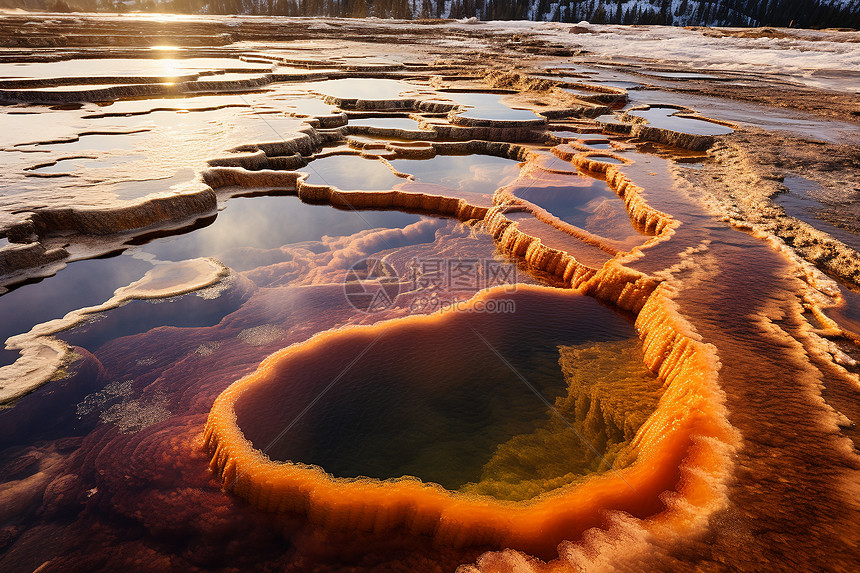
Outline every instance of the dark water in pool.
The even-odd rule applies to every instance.
[[[221,297],[213,299],[202,298],[193,293],[171,299],[152,301],[136,300],[116,309],[110,311],[94,323],[82,325],[68,331],[60,333],[56,337],[75,346],[79,346],[94,352],[105,343],[123,337],[145,332],[157,327],[168,326],[190,328],[216,325],[227,314],[239,307],[239,297]]]
[[[273,379],[248,388],[236,405],[239,425],[255,446],[267,452],[272,458],[320,465],[335,476],[388,478],[411,474],[453,489],[480,478],[482,469],[499,445],[516,435],[533,431],[536,424],[552,415],[530,385],[551,402],[566,389],[559,363],[558,345],[634,338],[635,332],[629,321],[591,299],[566,293],[559,295],[547,290],[507,293],[497,299],[513,303],[506,313],[453,313],[437,321],[392,325],[377,339],[369,333],[350,332],[345,336],[319,343],[273,372]],[[337,382],[322,395],[332,380]]]
[[[6,338],[29,331],[35,325],[49,320],[63,317],[66,313],[79,308],[101,304],[110,298],[115,290],[139,279],[151,268],[151,264],[127,255],[117,257],[94,259],[71,263],[56,275],[32,284],[25,284],[0,297],[0,342],[5,343]],[[0,351],[0,366],[13,363],[17,358],[18,352],[4,350]]]
[[[158,239],[139,249],[159,260],[174,261],[213,256],[237,270],[243,270],[243,258],[239,250],[246,247],[265,249],[303,241],[319,240],[323,235],[338,236],[376,228],[402,227],[419,220],[420,216],[396,212],[372,211],[355,212],[333,209],[327,206],[304,204],[297,197],[278,196],[271,197],[235,198],[230,200],[226,209],[220,212],[213,223],[190,233]],[[125,254],[117,257],[94,259],[71,263],[55,276],[14,289],[0,297],[0,337],[4,343],[6,338],[29,331],[36,324],[62,317],[72,310],[100,304],[111,298],[115,290],[141,278],[152,266],[149,262]],[[0,366],[13,363],[19,352],[2,349],[0,353]]]

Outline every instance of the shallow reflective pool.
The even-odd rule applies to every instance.
[[[396,185],[406,180],[396,176],[392,170],[380,160],[367,159],[354,155],[336,155],[314,160],[300,170],[310,174],[306,181],[311,184],[332,186],[342,190],[382,190],[391,189]]]
[[[28,88],[14,89],[17,91],[37,93],[44,92],[73,92],[99,90],[111,88],[119,88],[124,87],[128,84],[77,84],[75,85],[70,85],[46,87],[34,88]],[[157,84],[146,84],[149,85],[159,85]],[[160,84],[163,85],[173,85],[171,84]]]
[[[499,188],[512,181],[520,174],[519,162],[505,158],[485,155],[438,155],[430,160],[414,160],[400,159],[391,161],[392,166],[399,171],[413,175],[418,182],[435,184],[467,192],[487,194],[495,192]]]
[[[288,111],[297,115],[304,116],[313,116],[330,115],[338,111],[336,107],[326,103],[322,100],[317,98],[301,98],[303,99],[287,100]]]
[[[398,99],[405,92],[420,89],[420,87],[395,80],[387,79],[355,78],[343,78],[345,79],[326,80],[303,85],[315,92],[341,99],[381,100]]]
[[[348,125],[357,126],[367,126],[391,129],[416,130],[420,129],[418,122],[409,118],[373,118],[351,119]]]
[[[574,139],[587,142],[592,141],[598,141],[603,142],[607,140],[605,135],[601,133],[582,133],[574,131],[554,131],[550,133],[555,137],[562,139]]]
[[[93,259],[71,263],[56,275],[31,284],[24,284],[0,297],[0,314],[4,318],[0,322],[0,346],[4,346],[8,337],[27,332],[35,325],[56,318],[62,318],[66,313],[79,308],[101,304],[112,297],[114,290],[141,278],[151,267],[151,263],[126,255],[116,257]],[[18,358],[18,351],[0,350],[0,366],[12,363]]]
[[[689,72],[665,72],[657,71],[643,70],[639,72],[644,75],[670,79],[687,80],[705,79],[708,80],[718,80],[722,78],[710,74]]]
[[[77,77],[142,76],[158,76],[168,78],[187,73],[209,70],[231,70],[235,69],[269,71],[273,65],[246,62],[236,58],[187,58],[183,59],[165,58],[150,59],[146,58],[132,59],[107,58],[103,59],[90,59],[68,60],[52,62],[12,63],[0,63],[0,78],[32,78]]]
[[[630,322],[591,299],[546,291],[519,291],[500,296],[497,303],[511,306],[505,313],[452,313],[441,318],[406,326],[391,324],[365,353],[367,334],[348,335],[311,347],[285,367],[274,369],[271,382],[247,389],[235,406],[239,423],[247,438],[273,458],[319,465],[335,476],[388,478],[411,475],[455,489],[480,480],[497,447],[517,435],[533,433],[537,425],[553,417],[540,395],[551,402],[567,390],[559,363],[559,346],[635,338],[635,331]],[[333,378],[339,380],[312,409],[307,406]],[[331,356],[360,356],[351,368],[344,370],[344,364]],[[528,385],[517,375],[523,372]]]
[[[832,224],[828,219],[840,218],[844,222],[855,222],[855,228],[860,232],[860,226],[856,225],[858,221],[857,205],[839,206],[829,205],[821,201],[819,184],[802,177],[794,176],[785,178],[783,183],[789,189],[789,193],[781,193],[773,197],[774,202],[782,207],[788,215],[795,217],[828,234],[852,248],[860,252],[860,234],[853,232],[843,227]],[[834,217],[834,210],[840,212],[840,216]]]
[[[566,87],[562,88],[562,91],[568,94],[579,97],[584,96],[591,96],[598,95],[601,93],[595,91],[578,88],[570,87]]]
[[[541,119],[542,118],[530,110],[512,108],[501,101],[505,94],[482,93],[465,93],[445,92],[444,95],[459,104],[470,108],[458,114],[462,117],[474,119],[520,121]]]
[[[731,128],[712,122],[694,118],[676,116],[679,110],[675,108],[654,106],[647,110],[639,110],[629,111],[630,115],[646,119],[650,126],[696,135],[723,135],[734,132]]]
[[[144,246],[142,250],[162,260],[178,261],[199,257],[212,256],[236,270],[244,270],[249,264],[248,253],[254,250],[276,249],[280,246],[305,241],[319,241],[324,235],[333,236],[349,235],[361,231],[378,228],[402,227],[419,220],[419,216],[393,211],[355,211],[334,209],[328,206],[307,204],[292,196],[265,196],[261,197],[237,197],[229,200],[226,209],[220,212],[211,224],[190,233],[157,240]]]
[[[48,148],[56,151],[62,153],[73,151],[102,151],[125,150],[132,149],[146,130],[133,133],[99,134],[92,134],[82,135],[75,141],[63,142],[46,145],[40,145],[41,148]]]
[[[607,238],[619,240],[625,240],[637,234],[631,223],[622,201],[608,186],[605,181],[585,176],[575,176],[563,178],[548,178],[528,182],[530,184],[512,188],[512,192],[515,196],[541,207],[561,220]]]
[[[75,171],[81,167],[98,167],[97,163],[103,163],[98,161],[94,158],[81,157],[79,158],[70,158],[60,160],[53,164],[28,170],[29,173],[70,173]],[[101,166],[109,166],[105,164]]]

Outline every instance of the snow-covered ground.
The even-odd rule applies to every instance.
[[[788,81],[821,88],[860,93],[860,31],[847,31],[771,28],[769,33],[760,28],[686,28],[667,26],[628,25],[521,21],[480,21],[474,18],[460,20],[436,25],[439,32],[437,44],[488,49],[486,38],[476,34],[472,40],[445,34],[444,29],[469,30],[505,34],[515,33],[532,35],[558,44],[586,50],[594,55],[617,61],[643,61],[653,65],[706,71],[751,72],[770,75]],[[352,27],[415,27],[415,22],[406,20],[315,18],[295,18],[250,15],[216,16],[153,14],[138,13],[117,15],[98,13],[99,19],[170,20],[197,20],[205,18],[230,24],[260,20],[271,22],[296,23],[308,30],[328,27],[330,22],[348,23]],[[80,13],[74,16],[56,15],[61,18],[94,16]],[[17,11],[4,11],[11,15]]]
[[[663,26],[596,25],[587,23],[569,24],[542,22],[512,21],[508,22],[491,22],[476,24],[500,32],[514,32],[529,33],[564,45],[577,46],[594,53],[611,58],[634,58],[667,65],[677,65],[707,71],[739,71],[778,75],[795,82],[831,89],[860,92],[860,32],[849,32],[777,29],[779,37],[740,37],[729,34],[718,34],[722,30],[733,33],[741,29],[689,29]],[[588,29],[589,33],[570,34],[573,26]],[[450,26],[463,27],[476,25],[462,22]]]

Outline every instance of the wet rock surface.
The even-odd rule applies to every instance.
[[[585,53],[539,32],[527,40],[498,26],[451,23],[237,18],[170,19],[0,16],[0,113],[9,129],[0,136],[0,306],[7,349],[0,353],[0,509],[0,570],[49,571],[135,569],[569,571],[590,570],[854,570],[858,564],[858,368],[860,333],[856,208],[860,186],[853,95],[805,87],[789,90],[776,78],[719,70],[712,73]]]

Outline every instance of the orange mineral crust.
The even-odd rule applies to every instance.
[[[719,483],[730,466],[726,454],[736,437],[725,420],[720,395],[715,383],[718,364],[711,349],[702,343],[677,314],[663,287],[651,294],[636,322],[644,343],[646,364],[661,378],[665,389],[657,408],[633,439],[639,455],[631,466],[592,477],[581,484],[562,487],[525,502],[504,502],[491,497],[458,493],[414,478],[388,479],[334,477],[321,468],[296,460],[280,462],[270,459],[247,438],[248,431],[267,441],[279,425],[258,431],[268,414],[289,401],[289,393],[305,380],[294,372],[311,367],[308,357],[335,356],[344,349],[379,345],[371,354],[424,330],[442,337],[464,329],[474,318],[466,311],[448,311],[429,316],[412,317],[366,327],[323,333],[306,342],[277,352],[264,361],[256,372],[233,384],[216,400],[206,426],[206,444],[212,454],[211,468],[218,473],[224,486],[262,510],[305,514],[310,521],[325,529],[382,532],[398,529],[433,537],[438,544],[455,546],[478,545],[519,549],[548,560],[554,556],[559,541],[575,538],[588,528],[605,524],[606,512],[619,511],[684,531],[699,512],[707,512],[720,503]],[[557,297],[575,303],[578,295],[536,287],[520,287],[516,297]],[[480,293],[470,304],[486,303],[504,296],[503,288]],[[684,502],[668,502],[668,491]]]
[[[502,573],[796,571],[860,571],[860,399],[860,303],[857,252],[855,101],[822,87],[848,88],[850,80],[812,71],[801,90],[785,90],[786,75],[748,71],[689,73],[690,62],[666,62],[664,72],[618,47],[661,31],[547,23],[539,29],[496,22],[335,20],[293,26],[290,18],[75,16],[3,14],[0,23],[11,50],[0,56],[3,125],[0,188],[0,352],[0,572],[207,571]],[[776,31],[808,54],[849,51],[851,31]],[[749,42],[744,31],[716,40],[734,48]],[[610,54],[602,47],[606,30],[619,36]],[[675,29],[691,39],[709,31]]]
[[[504,253],[524,260],[530,270],[547,274],[574,288],[591,279],[605,263],[642,250],[671,237],[680,223],[672,216],[649,205],[642,195],[643,191],[620,169],[635,162],[614,152],[580,151],[566,144],[553,147],[553,167],[546,167],[548,156],[517,145],[474,141],[462,144],[427,143],[434,146],[432,153],[493,152],[499,156],[524,159],[518,177],[510,184],[497,189],[492,197],[433,185],[407,181],[396,183],[393,189],[363,190],[343,190],[334,185],[308,182],[309,177],[301,172],[268,170],[251,171],[240,167],[211,167],[203,173],[204,182],[220,193],[231,194],[246,189],[287,191],[296,194],[303,202],[324,203],[342,209],[395,209],[460,219],[483,221]],[[623,207],[635,232],[650,236],[647,240],[635,234],[630,236],[616,224],[609,234],[623,233],[624,241],[606,237],[562,220],[554,213],[524,198],[566,178],[580,188],[579,178],[604,180],[609,190],[622,199]],[[397,178],[405,177],[383,159],[371,156],[362,161],[386,164]],[[611,299],[604,299],[631,311],[625,304]],[[312,162],[307,169],[314,171]]]
[[[669,215],[655,209],[647,203],[641,195],[643,189],[635,184],[614,165],[606,162],[603,158],[609,158],[622,165],[630,163],[629,159],[614,153],[607,153],[594,151],[586,152],[580,152],[565,144],[553,147],[553,152],[559,157],[570,162],[584,170],[605,175],[607,183],[624,201],[631,219],[638,230],[647,234],[660,235],[678,223]]]

